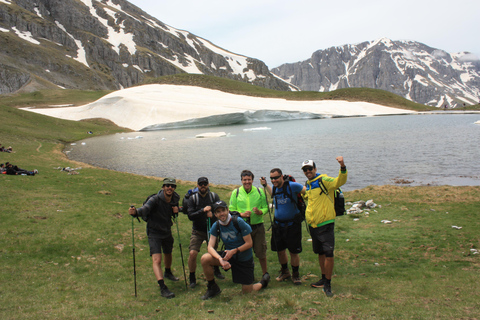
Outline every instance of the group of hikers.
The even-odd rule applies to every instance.
[[[161,297],[172,298],[176,295],[169,290],[163,279],[178,281],[171,271],[172,261],[173,239],[171,228],[180,211],[184,212],[193,223],[190,240],[188,265],[190,288],[195,288],[197,283],[196,275],[197,257],[203,242],[207,241],[207,253],[203,254],[200,261],[207,284],[207,291],[201,298],[205,300],[216,296],[222,291],[214,279],[225,279],[219,267],[226,271],[232,269],[232,282],[241,284],[243,293],[258,291],[267,287],[270,281],[267,263],[267,247],[264,216],[270,211],[266,193],[273,199],[274,213],[270,243],[271,250],[276,252],[281,267],[276,280],[281,281],[291,279],[294,284],[299,286],[302,282],[299,271],[302,248],[302,221],[306,220],[312,240],[313,252],[317,254],[322,276],[317,282],[311,283],[312,288],[323,288],[324,293],[329,297],[333,296],[331,282],[334,264],[334,224],[336,215],[334,205],[334,191],[347,182],[347,172],[343,156],[335,158],[340,165],[339,175],[334,178],[318,172],[314,160],[305,160],[300,167],[308,181],[303,185],[293,181],[278,168],[270,170],[271,186],[265,177],[259,178],[263,189],[253,186],[254,174],[248,170],[243,170],[240,175],[242,186],[232,191],[228,205],[209,189],[209,181],[207,177],[198,178],[196,189],[187,193],[181,207],[180,197],[175,191],[177,186],[175,178],[164,178],[161,191],[148,198],[142,206],[138,208],[131,206],[127,212],[133,217],[140,217],[147,222],[147,232],[154,273],[160,287]],[[260,282],[255,284],[253,252],[258,260],[263,274]],[[305,210],[300,207],[303,198],[307,204]],[[218,250],[220,238],[223,243],[222,250]],[[288,251],[290,257],[291,273],[288,265]],[[162,272],[162,253],[165,268]]]

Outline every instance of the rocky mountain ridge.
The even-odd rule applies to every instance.
[[[418,103],[439,107],[455,107],[480,103],[480,60],[472,54],[466,52],[453,54],[413,41],[394,41],[384,38],[373,41],[365,42],[355,45],[345,45],[316,51],[312,54],[311,58],[301,62],[285,64],[271,70],[275,74],[302,90],[317,91],[324,92],[342,88],[357,87],[365,87],[386,90]]]
[[[186,31],[174,28],[165,24],[124,0],[0,0],[0,94],[15,92],[20,89],[27,91],[45,88],[102,89],[121,89],[140,83],[147,78],[186,72],[218,76],[243,81],[268,88],[280,90],[289,90],[290,85],[272,74],[262,61],[230,52]]]

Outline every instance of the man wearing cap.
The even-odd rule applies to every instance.
[[[242,285],[242,293],[247,293],[266,288],[270,279],[268,273],[264,274],[260,282],[254,284],[254,267],[252,249],[251,227],[244,220],[230,214],[227,204],[223,201],[214,202],[213,211],[217,220],[212,226],[210,233],[211,235],[208,244],[208,252],[203,255],[201,259],[202,266],[205,277],[208,282],[207,287],[207,291],[202,297],[203,300],[207,300],[219,294],[221,290],[215,280],[213,266],[220,266],[225,270],[232,269],[232,281]],[[215,248],[217,238],[221,238],[225,246],[225,251],[221,252],[217,252]]]
[[[326,175],[317,173],[316,164],[311,160],[307,160],[302,163],[302,170],[307,178],[305,199],[307,200],[306,219],[312,239],[312,244],[314,253],[318,254],[322,277],[319,281],[311,284],[312,287],[318,288],[322,288],[326,295],[330,297],[334,295],[331,290],[331,280],[334,264],[334,224],[336,215],[334,205],[334,191],[347,182],[347,170],[342,155],[336,158],[340,166],[339,175],[335,178]]]
[[[253,186],[254,174],[248,170],[243,170],[241,173],[241,178],[242,186],[234,190],[231,195],[229,207],[230,211],[235,211],[239,212],[241,217],[251,226],[252,230],[253,250],[261,265],[263,275],[268,274],[267,262],[267,258],[266,254],[267,250],[264,222],[263,216],[268,212],[268,206],[265,194],[263,190]]]
[[[274,217],[274,222],[272,230],[271,245],[271,249],[277,253],[281,269],[276,280],[283,281],[291,278],[294,285],[301,285],[302,282],[299,274],[300,258],[299,254],[302,252],[302,224],[303,218],[301,215],[297,200],[298,194],[305,194],[305,186],[299,183],[285,180],[281,169],[275,168],[270,171],[270,179],[274,188],[267,184],[266,178],[261,178],[260,182],[271,195],[275,206]],[[288,268],[288,261],[287,248],[289,252],[292,272],[291,274]]]
[[[213,215],[211,206],[216,202],[221,200],[216,193],[209,191],[209,182],[207,177],[200,177],[197,181],[198,192],[191,195],[188,200],[188,218],[193,222],[189,248],[189,256],[188,263],[190,274],[190,288],[195,288],[196,284],[196,277],[197,257],[203,242],[208,241],[209,237],[208,233],[212,224],[218,219]],[[226,278],[221,273],[218,266],[216,266],[214,272],[215,276],[220,279]]]
[[[172,252],[174,240],[172,235],[171,228],[173,224],[172,219],[178,216],[178,204],[180,199],[179,195],[175,192],[176,186],[176,180],[172,178],[164,178],[162,188],[156,195],[149,198],[142,207],[137,209],[133,205],[129,209],[129,214],[134,217],[140,216],[143,220],[147,222],[147,233],[150,250],[150,254],[152,258],[154,274],[160,287],[162,296],[168,298],[172,298],[176,295],[168,289],[164,282],[164,276],[173,281],[179,281],[171,272],[172,259]],[[163,251],[165,267],[165,273],[162,272],[161,261],[162,263],[162,251]]]

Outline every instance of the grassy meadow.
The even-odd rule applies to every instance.
[[[96,135],[126,131],[102,120],[74,122],[55,119],[13,108],[0,101],[0,144],[13,147],[16,153],[0,153],[0,164],[8,161],[26,169],[38,169],[40,174],[33,176],[0,176],[0,189],[3,199],[0,214],[0,319],[253,319],[312,319],[320,317],[330,319],[480,319],[480,256],[470,249],[480,250],[480,187],[420,187],[374,186],[346,193],[346,201],[371,200],[382,206],[364,214],[339,217],[336,222],[336,259],[332,287],[335,297],[327,298],[322,291],[308,286],[320,276],[317,258],[312,252],[308,234],[304,232],[304,250],[301,254],[300,272],[304,280],[302,286],[294,286],[291,282],[277,283],[274,279],[264,291],[248,295],[240,295],[240,286],[232,284],[230,271],[226,273],[226,279],[218,282],[223,291],[220,296],[208,301],[199,300],[206,288],[199,262],[197,270],[198,285],[194,290],[185,288],[179,245],[186,265],[191,223],[183,213],[178,218],[180,239],[175,224],[172,230],[175,236],[173,271],[182,281],[173,283],[166,279],[167,286],[177,295],[173,300],[162,298],[152,270],[144,222],[139,223],[126,213],[130,205],[140,206],[146,197],[160,188],[161,179],[101,169],[68,160],[62,152],[65,144],[88,137],[87,130]],[[274,278],[280,268],[275,254],[268,251],[269,272]],[[213,186],[213,190],[225,201],[235,186]],[[138,297],[134,295],[132,235],[135,243]],[[181,181],[176,191],[182,196],[194,183]],[[67,167],[82,167],[76,176],[54,168]],[[260,280],[260,268],[256,268],[256,278]]]

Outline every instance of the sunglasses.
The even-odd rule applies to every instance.
[[[306,167],[302,168],[303,172],[311,171],[315,168],[311,167]]]
[[[209,184],[206,182],[202,182],[197,185],[201,186],[206,186]]]
[[[164,187],[169,188],[171,188],[176,189],[176,185],[170,184],[165,184]]]
[[[280,176],[273,176],[275,177],[271,177],[269,178],[273,181],[274,180],[278,180],[278,179],[282,177]]]

